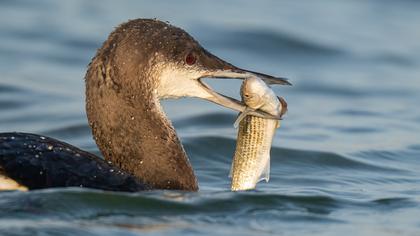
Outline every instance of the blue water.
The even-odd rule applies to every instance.
[[[131,194],[106,192],[83,189],[53,189],[23,193],[17,192],[0,193],[0,235],[261,235],[420,235],[420,1],[332,1],[167,1],[27,1],[1,0],[0,5],[0,132],[15,131],[39,133],[63,140],[86,150],[99,154],[88,127],[84,107],[84,75],[87,65],[97,49],[116,25],[129,19],[154,17],[168,21],[187,30],[210,51],[238,66],[290,78],[294,87],[274,87],[276,93],[286,98],[290,110],[276,135],[272,150],[271,179],[269,183],[261,183],[255,191],[230,193],[228,175],[237,132],[233,127],[236,113],[207,102],[191,99],[164,102],[165,109],[175,126],[199,178],[200,192],[155,191]],[[238,97],[240,81],[210,84],[220,92]]]

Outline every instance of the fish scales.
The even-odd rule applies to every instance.
[[[254,116],[248,115],[239,124],[237,140],[232,170],[232,182],[231,187],[232,191],[251,189],[255,188],[257,182],[262,179],[268,180],[268,174],[270,173],[263,173],[268,164],[272,140],[272,135],[269,134],[274,132],[278,121],[270,120]],[[266,176],[261,176],[261,174],[265,174]]]

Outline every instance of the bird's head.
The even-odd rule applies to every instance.
[[[204,82],[202,78],[239,79],[245,79],[256,75],[268,84],[291,85],[286,79],[239,68],[221,59],[207,51],[191,36],[183,30],[164,22],[156,20],[147,20],[141,19],[127,22],[119,27],[111,34],[110,39],[114,36],[115,40],[108,40],[108,46],[102,47],[114,52],[108,54],[114,55],[110,64],[114,64],[123,73],[139,73],[138,79],[148,79],[153,91],[158,99],[189,97],[201,98],[240,112],[244,111],[245,107],[240,101],[216,92],[209,85]],[[113,81],[123,86],[138,87],[140,81],[119,82]],[[254,115],[262,116],[270,118],[280,118],[257,110]],[[125,78],[122,74],[119,78]]]

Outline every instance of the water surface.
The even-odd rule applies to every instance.
[[[237,132],[232,126],[237,114],[207,102],[191,99],[164,102],[165,109],[175,126],[199,178],[200,189],[198,193],[163,191],[130,194],[81,189],[51,189],[24,193],[14,192],[0,193],[0,235],[198,235],[420,235],[420,108],[420,43],[420,3],[413,1],[327,1],[308,2],[284,1],[178,1],[169,3],[157,1],[4,1],[0,3],[0,132],[17,131],[39,133],[63,140],[86,150],[99,154],[88,127],[84,107],[84,75],[87,65],[97,49],[116,25],[129,19],[144,17],[166,20],[187,30],[210,51],[238,66],[291,78],[294,87],[275,87],[275,91],[289,102],[289,112],[275,138],[272,152],[271,181],[258,185],[258,190],[240,193],[230,193],[228,175]],[[210,82],[219,92],[238,97],[239,82],[232,81],[224,84]]]

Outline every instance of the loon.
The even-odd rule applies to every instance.
[[[58,187],[83,187],[113,191],[123,191],[132,192],[155,189],[167,189],[191,191],[198,191],[198,183],[192,167],[173,126],[161,107],[160,100],[169,98],[194,97],[206,100],[240,112],[246,109],[245,105],[234,99],[216,92],[201,79],[205,78],[234,79],[245,79],[251,76],[257,76],[269,84],[291,85],[286,79],[239,68],[215,56],[202,47],[195,39],[182,29],[155,19],[135,19],[122,24],[112,32],[89,64],[85,77],[87,118],[95,141],[104,159],[61,141],[40,135],[24,133],[0,133],[0,190],[29,190]],[[260,111],[253,111],[253,115],[275,119],[281,119]]]

